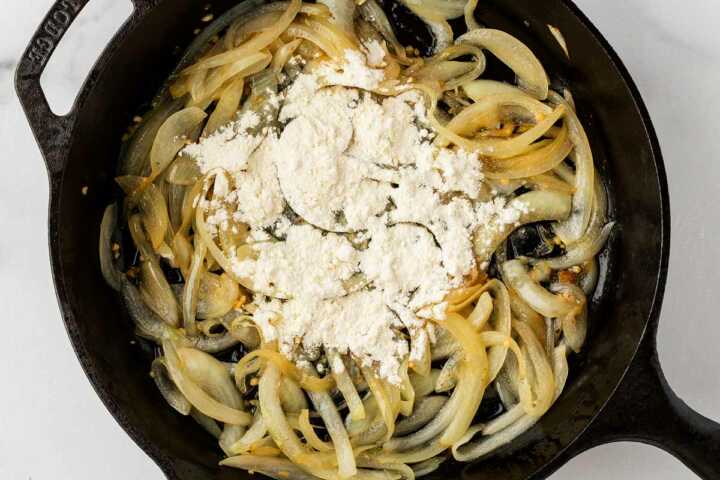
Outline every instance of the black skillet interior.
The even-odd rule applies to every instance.
[[[136,13],[112,41],[91,74],[70,115],[60,118],[50,113],[37,81],[59,38],[87,0],[58,0],[33,40],[18,69],[17,89],[49,166],[51,190],[50,243],[57,292],[69,334],[81,362],[102,400],[135,441],[158,462],[169,478],[189,480],[247,478],[247,473],[217,468],[220,453],[215,441],[190,420],[167,408],[148,375],[149,363],[134,340],[130,322],[117,295],[102,282],[97,259],[98,228],[103,208],[115,198],[113,180],[121,137],[132,118],[149,102],[199,28],[208,2],[196,0],[134,0]],[[554,88],[571,88],[581,118],[589,134],[598,167],[608,181],[614,218],[619,224],[603,257],[603,276],[591,310],[592,329],[585,353],[571,360],[571,377],[565,392],[548,414],[530,431],[492,457],[477,465],[459,465],[448,461],[431,479],[462,476],[475,480],[543,478],[574,453],[594,443],[591,439],[570,450],[565,450],[584,432],[611,396],[631,362],[648,326],[655,327],[667,268],[668,210],[664,173],[654,133],[637,91],[614,53],[574,5],[564,0],[483,0],[476,15],[483,24],[510,32],[528,45],[548,68]],[[388,0],[386,5],[392,16],[399,16],[399,36],[409,43],[427,43],[427,32]],[[547,28],[548,23],[561,29],[571,50],[568,60]],[[238,0],[215,0],[209,12],[217,16],[235,4]],[[652,342],[648,341],[650,358],[654,353]]]

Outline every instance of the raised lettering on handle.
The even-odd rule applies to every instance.
[[[60,0],[53,6],[51,10],[45,18],[43,23],[37,32],[26,52],[26,57],[35,72],[28,71],[24,73],[41,73],[58,43],[79,13],[87,2],[87,0]]]

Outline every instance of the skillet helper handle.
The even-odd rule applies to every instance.
[[[59,116],[52,112],[40,82],[41,76],[60,41],[89,0],[57,0],[32,38],[17,67],[15,82],[18,96],[39,146],[45,159],[47,168],[51,178],[61,173],[63,169],[63,152],[69,143],[71,126],[76,112],[75,105],[67,115]]]
[[[621,384],[599,417],[590,427],[585,438],[591,438],[594,445],[617,441],[636,441],[656,446],[673,455],[704,480],[720,480],[720,424],[703,416],[692,409],[674,393],[663,374],[659,361],[656,345],[655,332],[648,332],[633,362]]]

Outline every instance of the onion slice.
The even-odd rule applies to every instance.
[[[162,343],[169,373],[174,382],[182,393],[190,402],[193,406],[206,415],[222,422],[234,425],[249,425],[253,418],[247,413],[224,404],[218,401],[206,393],[193,381],[189,377],[185,370],[184,365],[178,353],[170,339],[164,339]]]
[[[508,33],[496,29],[479,28],[471,31],[463,35],[456,40],[457,43],[471,43],[489,51],[514,71],[517,76],[520,87],[527,91],[536,98],[543,100],[547,99],[549,88],[549,79],[541,63],[531,50],[523,43]]]
[[[99,244],[99,258],[101,271],[105,280],[114,290],[121,291],[121,281],[123,274],[118,268],[113,249],[113,239],[117,226],[117,205],[113,203],[106,208],[104,212],[100,227]]]
[[[165,121],[159,129],[152,145],[150,156],[151,173],[150,180],[155,178],[162,173],[171,162],[186,143],[186,141],[192,130],[196,128],[207,116],[204,110],[196,107],[190,107],[173,114]]]
[[[549,101],[556,106],[563,106],[565,110],[565,122],[567,126],[569,139],[574,149],[570,156],[575,166],[575,193],[573,199],[573,212],[569,218],[555,227],[556,234],[567,244],[571,244],[579,240],[587,228],[590,218],[593,205],[595,178],[596,174],[594,166],[592,152],[587,135],[572,106],[561,96],[554,92],[550,92]]]
[[[538,312],[547,317],[561,317],[573,311],[577,304],[561,296],[554,295],[547,290],[530,277],[526,267],[522,261],[516,259],[505,262],[501,267],[503,277],[511,288],[531,307]]]

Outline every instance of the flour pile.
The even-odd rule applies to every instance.
[[[442,320],[445,315],[444,297],[477,270],[472,242],[477,226],[515,224],[523,213],[492,196],[483,182],[482,165],[476,154],[436,146],[421,94],[411,90],[396,97],[379,97],[372,93],[384,79],[384,70],[370,67],[361,52],[348,51],[343,65],[324,63],[302,73],[273,102],[280,106],[278,119],[283,128],[262,128],[262,118],[255,112],[246,112],[217,133],[185,148],[183,154],[193,157],[204,174],[221,170],[228,175],[216,175],[212,201],[205,205],[212,233],[246,224],[253,255],[233,257],[233,272],[253,284],[255,318],[265,341],[278,340],[280,351],[295,361],[315,361],[323,349],[352,354],[362,365],[375,366],[381,377],[398,384],[400,364],[409,356],[411,361],[420,359],[433,332],[428,319]],[[377,48],[369,46],[370,56],[378,57]]]

